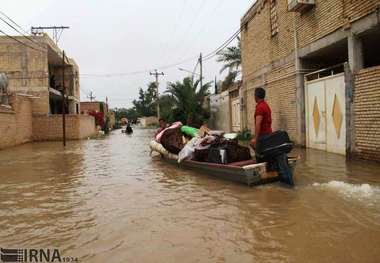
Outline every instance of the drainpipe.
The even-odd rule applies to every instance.
[[[297,17],[295,12],[293,15],[294,49],[295,68],[296,78],[296,99],[295,103],[296,109],[296,136],[295,140],[297,145],[306,146],[306,132],[305,111],[305,104],[304,85],[304,81],[303,77],[301,73],[301,67],[299,57],[299,50],[298,46],[299,46],[297,26]]]
[[[296,74],[300,73],[299,72],[300,67],[299,66],[299,61],[298,44],[298,33],[297,29],[296,16],[295,12],[293,12],[293,19],[294,37],[294,46],[295,62],[295,66]]]

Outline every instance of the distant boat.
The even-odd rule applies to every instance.
[[[132,134],[133,132],[133,131],[132,127],[128,124],[125,130],[125,133],[128,134]]]

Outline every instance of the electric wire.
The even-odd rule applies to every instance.
[[[37,51],[44,52],[45,52],[45,50],[39,49],[29,45],[17,39],[17,38],[6,33],[2,30],[0,28],[0,33],[1,33],[7,37],[27,47]]]
[[[37,41],[31,37],[25,34],[28,34],[23,28],[12,19],[4,13],[5,12],[0,11],[0,14],[4,16],[4,17],[10,21],[11,22],[6,21],[4,18],[0,17],[1,22],[2,21],[18,33],[22,36],[24,37],[34,44],[43,49],[45,48]],[[16,27],[15,27],[11,24],[9,23],[13,23]],[[15,28],[18,27],[19,29]],[[21,32],[22,31],[24,32]]]
[[[221,51],[226,48],[229,44],[237,38],[242,31],[242,26],[237,31],[219,46],[214,50],[210,52],[203,56],[203,61],[209,60],[216,56]],[[119,77],[136,75],[143,74],[150,72],[152,68],[148,69],[123,73],[99,74],[80,74],[81,76],[86,77]],[[198,56],[194,56],[180,61],[175,63],[170,64],[159,67],[155,67],[153,68],[167,69],[178,66],[180,65],[198,58]],[[4,32],[4,31],[0,30],[0,34],[1,33],[23,45],[35,50],[43,52],[44,51],[31,46]],[[189,30],[192,26],[197,17],[195,17],[190,25]],[[199,12],[203,7],[204,3],[199,6]],[[252,20],[253,16],[246,22],[247,24]],[[194,72],[198,66],[199,60],[198,59]],[[7,16],[10,21],[14,21],[12,19]],[[0,12],[6,16],[1,10]],[[0,19],[4,21],[1,17]],[[13,22],[14,23],[17,25],[17,23]],[[14,27],[11,28],[15,29]]]

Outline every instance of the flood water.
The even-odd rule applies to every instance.
[[[348,163],[341,156],[314,151],[297,150],[303,156],[296,169],[295,179],[297,186],[293,189],[286,188],[277,183],[253,188],[213,178],[197,172],[180,170],[149,155],[148,143],[153,130],[136,129],[132,136],[124,135],[118,129],[105,139],[70,142],[64,151],[60,142],[34,143],[0,151],[0,248],[59,248],[62,255],[78,257],[80,262],[343,262],[380,262],[380,165],[358,161]]]

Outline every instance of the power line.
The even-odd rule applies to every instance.
[[[236,32],[219,46],[213,51],[208,53],[203,57],[203,61],[205,61],[210,59],[214,57],[222,50],[228,46],[232,41],[238,37],[242,30],[240,27]],[[123,73],[109,74],[81,74],[81,76],[96,77],[121,77],[126,76],[137,75],[146,73],[150,71],[150,69],[148,70],[144,70],[132,72]],[[195,56],[175,63],[164,66],[158,67],[156,68],[167,69],[172,68],[193,60],[195,59],[199,60],[199,56]]]
[[[193,26],[198,19],[204,6],[206,2],[207,1],[201,1],[201,3],[197,9],[195,13],[195,15],[193,19],[185,31],[184,35],[183,36],[175,47],[175,49],[182,46],[182,45],[185,41],[187,38],[188,34],[191,30]]]
[[[242,30],[240,28],[239,30],[235,32],[232,36],[216,49],[213,51],[204,56],[204,60],[208,60],[210,59],[216,55],[222,50],[228,46],[234,39],[238,37]]]
[[[30,34],[25,30],[11,18],[4,13],[5,12],[0,11],[0,15],[1,14],[5,17],[10,21],[22,31],[26,34]]]
[[[203,56],[203,61],[209,60],[214,57],[221,51],[225,48],[233,41],[237,38],[242,31],[242,27],[241,27],[236,31],[234,32],[232,36],[231,36],[214,50],[210,52]],[[80,74],[81,76],[86,77],[119,77],[130,76],[148,73],[152,70],[151,69],[147,69],[145,70],[135,71],[123,73],[97,74]],[[156,68],[167,69],[171,68],[176,67],[187,62],[197,59],[197,63],[194,71],[195,71],[198,65],[199,61],[199,56],[195,56],[183,60],[176,63],[165,65],[160,67],[156,67]],[[246,23],[249,23],[253,18],[252,16]]]
[[[81,76],[86,77],[118,77],[131,76],[136,75],[149,73],[152,69],[147,69],[145,70],[136,71],[132,72],[121,73],[101,74],[80,74]],[[162,66],[157,68],[163,69],[167,69],[175,67],[198,58],[198,56],[193,56],[195,57],[188,58],[183,60],[176,63],[171,64]]]
[[[202,26],[201,30],[199,31],[195,37],[194,43],[197,43],[199,38],[202,34],[207,35],[211,28],[209,23],[207,26]],[[218,10],[222,7],[225,0],[219,0],[219,1],[214,8],[211,13],[212,14],[211,17],[207,18],[210,20],[214,20],[215,16],[217,16],[218,12],[216,11]],[[198,49],[200,45],[198,44],[195,49],[196,50]],[[191,49],[189,48],[187,51],[188,51]]]
[[[7,37],[23,45],[32,49],[37,50],[35,51],[45,52],[46,50],[39,49],[29,45],[17,39],[16,37],[8,35],[8,34],[1,30],[0,29],[0,33],[4,34]]]
[[[25,32],[15,21],[8,17],[5,13],[0,11],[0,13],[4,16],[10,21],[18,27],[20,28],[20,30],[16,28],[7,21],[4,19],[0,17],[0,21],[1,20],[5,23],[10,27],[27,39],[31,42],[42,48],[42,47],[39,42],[36,41],[32,38],[28,36],[21,32],[19,31],[21,30]]]

